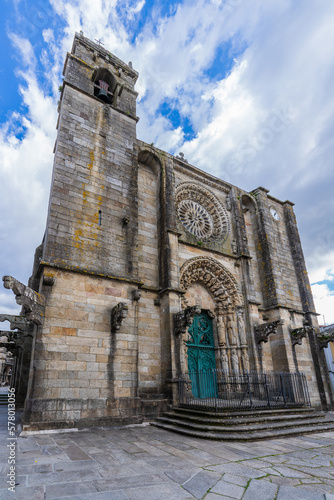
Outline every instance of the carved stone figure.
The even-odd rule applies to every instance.
[[[33,326],[33,325],[32,321],[30,321],[24,316],[19,316],[7,314],[0,314],[0,322],[9,321],[10,323],[10,329],[13,330],[17,329],[23,332],[28,332],[32,330]]]
[[[235,322],[232,315],[229,315],[227,319],[227,329],[230,346],[236,346],[237,344],[237,337],[236,333]]]
[[[225,346],[226,344],[226,331],[224,319],[222,316],[217,316],[217,328],[219,345],[221,346]]]
[[[193,306],[189,306],[185,309],[178,313],[174,314],[174,335],[178,335],[186,333],[188,327],[191,326],[194,316],[201,313],[201,308],[197,305]]]
[[[262,325],[255,326],[255,337],[258,344],[262,342],[268,342],[268,338],[270,334],[276,334],[278,325],[282,325],[283,324],[283,320],[276,320],[276,321],[260,324]]]
[[[242,361],[243,371],[247,373],[250,371],[249,359],[247,347],[243,347],[242,350],[241,357],[242,355]]]
[[[295,344],[301,345],[302,343],[302,339],[306,337],[308,332],[312,330],[313,328],[309,326],[303,326],[305,327],[295,328],[297,329],[290,330],[290,334],[292,343],[292,345],[297,345]]]
[[[334,342],[334,324],[333,324],[320,328],[319,334],[318,332],[317,337],[317,338],[320,348],[325,348],[327,347],[329,342]]]
[[[112,309],[111,314],[111,332],[114,333],[120,329],[123,319],[127,317],[128,313],[128,306],[124,302],[120,302]]]
[[[221,352],[221,367],[224,372],[228,372],[229,370],[228,358],[227,354],[226,349],[222,349]]]
[[[247,343],[245,328],[244,319],[243,315],[244,311],[242,307],[237,307],[236,309],[237,323],[238,333],[241,345],[246,345]]]
[[[7,289],[12,289],[14,293],[17,304],[23,306],[25,313],[25,317],[33,322],[38,325],[42,324],[44,319],[45,299],[42,295],[36,292],[27,286],[23,284],[14,278],[10,276],[3,276],[4,287]]]
[[[238,354],[236,349],[231,349],[231,357],[232,371],[234,372],[238,372],[239,370],[239,361]]]

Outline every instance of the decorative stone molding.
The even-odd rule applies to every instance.
[[[270,334],[276,334],[277,332],[277,328],[278,326],[283,324],[285,322],[282,320],[276,320],[276,321],[260,324],[262,325],[255,326],[255,338],[257,343],[259,344],[263,342],[268,342],[268,338]]]
[[[214,194],[208,189],[197,183],[183,182],[176,187],[175,194],[176,208],[179,219],[187,232],[204,242],[217,241],[224,241],[228,234],[230,229],[229,217],[226,210],[221,204]]]
[[[298,328],[291,330],[290,329],[290,333],[292,344],[293,346],[297,344],[300,345],[302,344],[302,339],[306,337],[308,332],[312,331],[314,329],[313,328],[309,326],[305,326],[303,327]]]
[[[181,174],[186,176],[187,178],[191,178],[198,182],[202,185],[204,184],[210,187],[229,194],[231,189],[231,185],[224,181],[216,179],[212,182],[212,177],[208,175],[207,177],[203,171],[201,175],[197,175],[192,169],[187,166],[180,163],[174,163],[174,170],[181,173]]]
[[[191,259],[185,262],[181,268],[180,273],[180,287],[182,291],[186,291],[192,283],[199,282],[210,292],[218,307],[219,306],[224,310],[229,310],[237,305],[241,305],[241,297],[238,291],[237,282],[231,273],[218,261],[210,257],[204,257],[200,256]]]
[[[201,313],[201,308],[198,304],[194,306],[189,306],[185,309],[173,315],[174,319],[174,334],[176,335],[185,334],[189,326],[191,326],[194,316]]]
[[[16,303],[22,306],[25,312],[25,317],[29,320],[38,325],[42,324],[44,319],[45,299],[44,297],[30,288],[26,286],[14,278],[10,276],[3,276],[4,287],[7,289],[12,289],[15,295]]]
[[[321,327],[320,330],[321,331],[317,334],[317,338],[319,345],[320,348],[327,348],[329,342],[334,342],[334,324],[332,324],[325,327]]]
[[[10,327],[11,331],[16,329],[21,331],[27,333],[31,331],[33,327],[33,322],[27,319],[26,317],[7,314],[0,314],[0,322],[9,321],[10,323]]]
[[[128,306],[125,302],[120,302],[112,309],[111,314],[111,332],[114,333],[120,329],[123,319],[127,318],[128,312]]]

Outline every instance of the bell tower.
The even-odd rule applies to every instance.
[[[136,257],[133,252],[136,245],[136,173],[133,167],[133,161],[136,136],[136,93],[133,88],[139,74],[132,69],[131,63],[127,65],[102,47],[76,33],[71,53],[67,55],[64,67],[64,77],[59,104],[58,134],[55,146],[55,157],[48,218],[42,260],[47,265],[106,275],[129,277],[137,274]]]

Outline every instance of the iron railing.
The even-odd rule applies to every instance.
[[[180,377],[179,382],[179,402],[182,407],[197,407],[208,410],[217,411],[228,409],[249,409],[282,408],[302,406],[310,406],[310,400],[305,375],[301,373],[260,373],[256,372],[244,373],[227,373],[217,369],[205,371],[194,371]]]

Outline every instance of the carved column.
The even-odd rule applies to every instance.
[[[219,348],[220,355],[221,369],[225,372],[229,372],[229,366],[227,350],[227,332],[226,323],[227,325],[226,317],[226,313],[223,308],[222,304],[219,303],[215,310],[216,314],[217,328]]]
[[[249,359],[247,339],[246,335],[244,317],[244,308],[241,306],[236,306],[236,310],[238,333],[240,345],[242,368],[244,372],[249,372]]]

